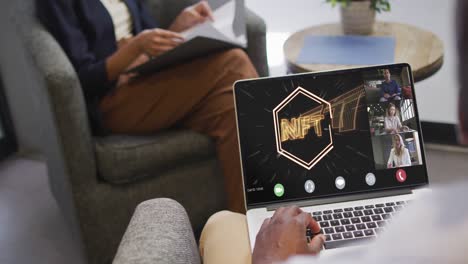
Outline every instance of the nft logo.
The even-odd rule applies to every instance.
[[[325,156],[333,149],[332,126],[333,114],[331,104],[318,96],[308,91],[301,87],[297,87],[294,91],[283,100],[273,111],[277,152],[288,159],[309,170],[313,167]],[[310,109],[319,109],[319,111],[314,111],[311,113]]]

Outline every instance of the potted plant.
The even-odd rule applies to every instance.
[[[376,12],[386,12],[391,10],[390,4],[388,0],[326,0],[327,3],[330,3],[333,7],[339,4],[341,8],[341,21],[344,34],[350,34],[367,35],[372,33],[374,28]]]

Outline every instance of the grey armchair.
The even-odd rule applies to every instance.
[[[37,87],[31,87],[35,93],[43,94],[48,101],[47,107],[52,121],[50,127],[43,128],[54,138],[44,146],[43,151],[47,159],[50,185],[52,192],[70,225],[75,236],[82,244],[90,263],[109,263],[116,252],[120,240],[135,208],[140,202],[157,197],[170,197],[176,199],[186,208],[195,233],[200,231],[204,223],[211,214],[226,207],[221,174],[217,164],[214,146],[208,137],[189,131],[177,130],[163,131],[151,137],[111,136],[102,138],[93,136],[90,131],[85,104],[80,84],[75,71],[60,47],[50,34],[40,24],[35,17],[34,4],[41,1],[21,0],[13,3],[16,9],[14,18],[18,33],[37,73]],[[267,75],[265,35],[265,25],[261,19],[248,10],[247,17],[249,47],[247,51],[261,75]],[[181,7],[191,1],[149,0],[150,8],[161,21],[168,21]]]

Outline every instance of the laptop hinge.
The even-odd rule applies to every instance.
[[[275,210],[280,207],[295,205],[299,207],[303,207],[319,205],[335,203],[352,201],[369,199],[376,198],[392,196],[411,194],[413,190],[409,189],[400,189],[398,190],[393,190],[378,192],[361,194],[357,194],[349,195],[338,197],[326,198],[316,199],[304,201],[295,201],[291,202],[277,203],[273,205],[267,206],[267,211],[271,211]]]

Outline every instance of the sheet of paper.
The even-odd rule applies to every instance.
[[[213,11],[213,17],[214,21],[207,21],[181,33],[185,37],[186,41],[198,36],[202,36],[212,38],[223,40],[228,40],[232,42],[236,42],[242,44],[246,43],[245,35],[236,36],[233,29],[233,24],[235,17],[235,2],[236,1],[232,0],[219,7]],[[216,35],[215,31],[218,32]]]
[[[213,26],[226,36],[231,39],[235,39],[236,37],[233,30],[233,24],[235,16],[235,2],[234,0],[226,3],[220,7],[218,8],[213,12],[214,22],[212,22]]]

